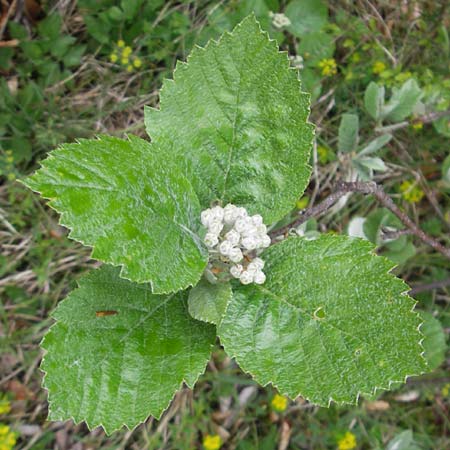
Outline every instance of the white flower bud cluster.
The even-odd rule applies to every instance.
[[[259,257],[252,257],[257,251],[269,246],[271,242],[262,218],[259,214],[249,216],[245,208],[236,206],[228,203],[224,208],[217,206],[204,210],[201,214],[201,222],[207,229],[204,241],[210,251],[211,255],[216,256],[221,262],[230,263],[229,271],[232,276],[240,280],[242,284],[249,284],[253,282],[257,284],[264,284],[266,277],[262,270],[265,262]]]

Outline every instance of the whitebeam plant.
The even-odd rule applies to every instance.
[[[79,287],[57,306],[53,316],[56,321],[44,338],[44,385],[49,391],[49,419],[85,421],[90,428],[101,425],[109,433],[125,425],[131,429],[151,415],[159,418],[183,383],[192,388],[206,365],[217,335],[226,352],[262,385],[271,383],[292,399],[300,395],[315,404],[327,406],[331,402],[355,402],[361,394],[369,394],[426,370],[418,318],[404,282],[389,273],[394,264],[375,254],[371,243],[343,236],[323,235],[314,241],[292,236],[271,245],[265,224],[272,227],[290,212],[308,184],[313,127],[307,121],[310,97],[301,91],[297,72],[289,67],[289,59],[250,16],[224,37],[192,52],[187,63],[178,63],[173,80],[166,80],[160,95],[160,110],[146,108],[145,123],[152,142],[131,136],[125,140],[105,136],[63,146],[50,154],[39,171],[24,182],[49,200],[49,205],[61,214],[61,223],[71,230],[69,237],[93,248],[91,257],[106,263],[80,280]]]

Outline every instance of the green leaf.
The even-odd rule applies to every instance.
[[[373,170],[382,171],[386,171],[387,169],[386,165],[385,164],[381,158],[377,157],[359,157],[359,156],[355,159],[359,162],[358,163],[369,169]]]
[[[422,337],[418,329],[421,319],[412,310],[415,302],[405,294],[407,287],[403,281],[388,273],[394,266],[390,261],[373,253],[373,246],[369,241],[343,236],[323,235],[316,240],[290,238],[267,249],[261,256],[267,262],[264,269],[267,279],[264,285],[241,286],[235,290],[219,329],[219,336],[228,354],[235,358],[243,370],[251,373],[258,382],[264,385],[271,383],[282,393],[294,398],[300,395],[319,405],[328,405],[331,400],[338,402],[355,402],[360,394],[372,394],[376,388],[388,389],[391,383],[397,381],[404,382],[406,376],[422,373],[426,368],[420,343]]]
[[[40,368],[45,372],[44,385],[49,392],[49,420],[64,420],[73,418],[76,423],[85,420],[90,429],[102,425],[108,434],[124,425],[131,429],[151,415],[159,418],[183,382],[192,388],[205,368],[215,337],[215,327],[192,319],[187,312],[186,292],[161,296],[152,294],[149,285],[139,285],[120,278],[118,269],[110,266],[104,266],[91,272],[80,281],[80,287],[59,304],[53,315],[56,321],[43,340],[42,347],[47,351]]]
[[[362,149],[359,151],[359,155],[366,155],[371,154],[376,152],[386,145],[392,138],[392,134],[385,134],[380,136],[373,140],[369,143]]]
[[[328,11],[327,2],[323,0],[293,0],[287,5],[285,12],[286,16],[290,19],[291,23],[288,29],[292,34],[300,38],[306,35],[320,30],[328,21]]]
[[[386,450],[420,450],[421,447],[417,445],[413,437],[413,434],[411,430],[405,430],[394,437],[387,445]]]
[[[220,282],[212,284],[203,278],[197,285],[190,290],[188,300],[189,313],[195,319],[215,324],[219,324],[232,295],[231,287],[229,283]]]
[[[121,276],[136,282],[150,282],[155,293],[173,292],[197,283],[206,265],[207,253],[195,232],[199,228],[200,206],[191,185],[167,157],[170,147],[156,149],[155,145],[131,135],[128,141],[110,137],[102,137],[96,140],[80,140],[78,144],[66,144],[51,153],[42,164],[42,168],[25,181],[26,185],[50,200],[49,205],[61,214],[61,223],[72,230],[70,234],[71,238],[93,247],[92,257],[111,264],[123,266]]]
[[[356,149],[358,143],[359,135],[359,120],[358,115],[354,114],[343,114],[341,120],[338,133],[338,150],[341,152],[351,152]]]
[[[387,106],[386,119],[396,122],[400,121],[412,114],[415,106],[422,96],[422,91],[414,79],[410,79],[404,83],[400,89],[395,89]]]
[[[224,204],[229,202],[246,207],[251,214],[260,213],[268,224],[275,222],[292,210],[308,183],[311,169],[308,164],[313,134],[312,127],[307,121],[309,110],[309,96],[301,91],[297,71],[289,68],[287,53],[280,53],[275,42],[268,39],[267,33],[262,32],[254,16],[249,16],[230,33],[225,33],[218,42],[210,41],[205,48],[195,48],[186,63],[178,63],[173,80],[165,80],[160,96],[161,110],[146,108],[145,119],[147,131],[154,142],[170,140],[173,144],[172,157],[178,161],[187,177],[192,183],[204,208],[217,199]]]
[[[298,53],[302,55],[308,54],[308,58],[305,58],[305,62],[309,67],[313,67],[317,66],[317,63],[323,59],[330,58],[333,56],[335,50],[334,37],[322,31],[318,31],[307,35],[302,38],[298,47]]]
[[[384,104],[385,90],[383,86],[378,86],[375,82],[371,82],[367,87],[365,92],[364,99],[364,104],[367,111],[374,120],[380,120],[381,116],[382,109]]]
[[[424,355],[429,366],[430,370],[434,370],[440,366],[444,361],[447,348],[446,340],[446,336],[440,321],[427,312],[421,310],[420,314],[424,322],[420,329],[424,336],[423,345],[425,351]]]

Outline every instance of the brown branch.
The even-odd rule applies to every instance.
[[[449,279],[438,281],[432,282],[428,284],[419,285],[412,287],[408,294],[412,296],[419,293],[425,292],[436,289],[442,289],[447,287],[450,286],[450,277]]]
[[[272,238],[287,233],[290,229],[295,228],[307,221],[309,218],[318,216],[322,214],[332,207],[340,198],[349,193],[359,193],[367,195],[372,195],[386,208],[396,215],[405,226],[415,236],[450,260],[450,250],[428,235],[422,230],[402,211],[384,191],[382,187],[374,182],[345,182],[341,181],[336,184],[336,190],[332,193],[320,203],[299,213],[299,217],[290,224],[277,230],[270,232]]]

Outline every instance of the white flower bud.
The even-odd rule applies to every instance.
[[[226,225],[233,225],[237,217],[237,208],[236,206],[231,204],[227,204],[224,209],[224,215],[223,219]]]
[[[219,246],[219,251],[222,255],[227,256],[229,255],[229,253],[233,247],[231,243],[227,240],[224,240]]]
[[[242,284],[246,285],[252,283],[253,279],[253,274],[248,272],[249,271],[243,271],[240,276],[239,278]]]
[[[248,250],[252,250],[256,249],[258,245],[258,241],[253,236],[249,236],[242,239],[241,243],[244,248]]]
[[[212,217],[213,215],[213,220],[222,221],[224,217],[224,210],[223,208],[219,206],[216,206],[211,209]]]
[[[236,210],[237,217],[246,217],[249,215],[244,207],[237,207]]]
[[[257,233],[257,228],[252,225],[247,224],[247,228],[241,233],[243,237],[252,237],[250,236],[256,237]]]
[[[267,229],[266,225],[262,224],[261,224],[256,227],[257,231],[257,233],[263,235],[267,233]]]
[[[270,236],[266,235],[264,235],[261,240],[261,244],[263,248],[265,248],[269,247],[271,243],[271,239]]]
[[[235,278],[239,278],[243,270],[243,266],[239,264],[236,264],[230,268],[230,274]]]
[[[258,269],[257,265],[256,265],[251,262],[250,262],[247,267],[246,270],[250,273],[254,275],[259,269]]]
[[[201,212],[201,220],[202,224],[207,228],[212,217],[212,214],[210,209],[207,209]]]
[[[239,233],[234,229],[231,230],[225,234],[225,238],[232,243],[233,247],[234,246],[238,245],[241,237]]]
[[[261,215],[257,214],[251,217],[253,225],[257,227],[261,225],[263,225],[263,219]]]
[[[208,227],[208,231],[216,235],[219,235],[223,228],[224,224],[220,221],[216,219],[212,220],[210,220]]]
[[[266,281],[266,277],[264,273],[260,270],[258,270],[253,276],[253,281],[257,284],[262,284]]]
[[[239,232],[240,233],[244,232],[247,228],[247,222],[245,218],[243,217],[238,217],[235,222],[234,226],[235,230]]]
[[[262,270],[264,267],[265,263],[261,258],[257,257],[256,257],[252,260],[251,264],[253,264],[257,269]]]
[[[218,244],[218,236],[212,233],[206,233],[204,240],[204,241],[207,246],[211,248]]]
[[[235,247],[231,249],[228,254],[229,258],[231,261],[236,263],[241,261],[243,258],[243,254],[241,250],[239,248]]]

